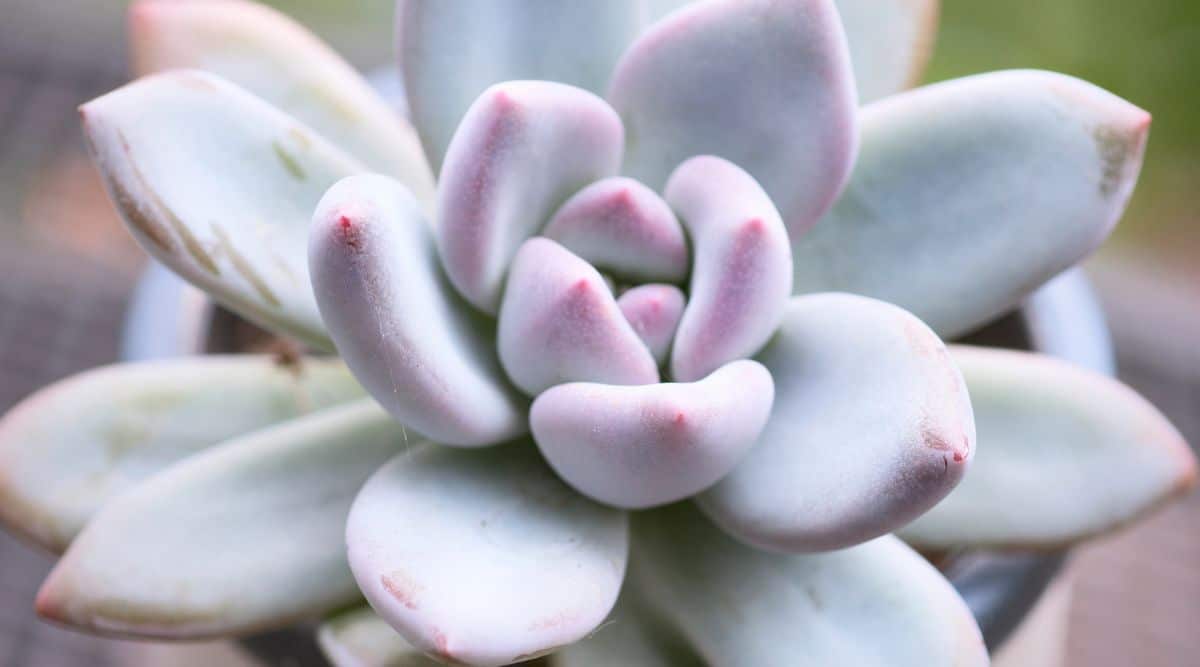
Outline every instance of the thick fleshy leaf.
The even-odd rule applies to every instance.
[[[371,168],[400,179],[424,205],[432,206],[434,191],[433,174],[424,157],[418,136],[409,123],[395,112],[354,68],[303,26],[270,7],[244,0],[179,1],[175,0],[138,0],[130,8],[130,39],[134,71],[139,76],[174,69],[201,69],[218,74],[300,120]]]
[[[932,54],[938,25],[939,0],[835,0],[847,37],[860,103],[868,103],[918,84]]]
[[[403,639],[400,635],[369,607],[363,606],[343,612],[327,620],[317,629],[317,643],[326,658],[334,667],[435,667],[441,663],[427,656]]]
[[[340,362],[307,359],[285,364],[265,357],[209,357],[112,366],[76,375],[42,389],[12,408],[0,421],[0,517],[10,527],[51,551],[61,552],[103,504],[170,465],[225,440],[365,394]]]
[[[988,665],[988,657],[979,630],[967,606],[950,585],[927,561],[890,535],[848,550],[812,555],[786,555],[760,551],[735,542],[706,521],[691,505],[683,504],[634,515],[631,585],[641,586],[646,601],[673,624],[710,666],[756,665],[890,667],[945,665],[968,667]]]
[[[690,234],[695,256],[690,288],[690,297],[679,324],[671,360],[671,374],[676,381],[685,382],[702,378],[729,361],[754,355],[768,340],[779,324],[792,290],[792,261],[787,231],[769,197],[748,173],[731,163],[708,155],[688,160],[672,174],[665,191],[666,200],[676,210]]]
[[[92,632],[150,638],[193,638],[240,634],[285,626],[354,601],[359,594],[346,562],[341,536],[354,495],[374,470],[406,445],[404,430],[370,400],[329,409],[231,441],[172,467],[104,506],[72,544],[39,591],[36,607],[42,617]]]
[[[440,269],[432,235],[416,200],[400,182],[381,175],[360,175],[338,182],[320,201],[313,216],[309,253],[312,279],[321,313],[341,356],[372,395],[401,422],[440,443],[465,446],[491,445],[525,433],[527,402],[507,383],[492,344],[493,326],[458,297]]]
[[[673,340],[686,303],[686,298],[682,290],[672,285],[654,284],[647,284],[629,289],[616,300],[622,313],[654,357],[659,366],[666,364]]]
[[[1011,71],[980,75],[920,88],[869,105],[862,110],[863,147],[849,187],[831,212],[810,232],[793,243],[796,292],[849,291],[886,300],[910,310],[945,338],[961,334],[1009,310],[1034,288],[1086,256],[1104,240],[1123,211],[1139,171],[1150,119],[1148,113],[1086,82],[1063,75],[1036,71]]]
[[[774,394],[771,374],[759,363],[742,359],[726,365],[698,382],[657,384],[632,387],[587,383],[557,385],[539,396],[532,406],[530,418],[533,435],[544,456],[564,480],[589,497],[619,507],[638,509],[681,500],[706,489],[729,472],[755,443],[769,417]]]
[[[846,181],[857,145],[856,96],[845,37],[832,0],[781,2],[774,0],[714,0],[685,7],[654,25],[639,37],[617,66],[608,97],[626,124],[627,173],[653,188],[661,188],[676,165],[695,155],[712,154],[728,159],[751,173],[771,196],[794,238],[808,228],[826,211]]]
[[[637,0],[572,0],[568,2],[530,2],[526,0],[400,0],[397,11],[400,59],[412,115],[432,163],[438,167],[454,132],[472,102],[491,85],[510,80],[541,80],[565,83],[602,94],[616,62],[641,27],[641,6]]]
[[[341,178],[364,169],[355,160],[282,112],[214,75],[196,71],[173,71],[140,80],[83,105],[80,110],[89,144],[112,199],[136,239],[153,256],[227,306],[254,321],[327,349],[329,345],[312,293],[304,251],[312,209],[328,187]]]
[[[567,382],[596,382],[621,385],[653,384],[659,380],[657,365],[650,351],[623,315],[603,277],[589,264],[549,239],[538,237],[526,241],[515,258],[500,312],[497,340],[501,362],[514,383],[532,397],[552,386]]]
[[[440,254],[449,277],[462,295],[479,309],[494,315],[500,302],[505,274],[519,246],[542,228],[551,216],[572,194],[593,181],[616,174],[621,159],[623,130],[618,116],[602,99],[579,88],[543,81],[510,81],[490,87],[469,109],[450,144],[439,182],[437,238]]]
[[[776,394],[772,415],[756,446],[729,475],[700,498],[701,506],[727,531],[746,542],[768,549],[799,552],[835,549],[857,544],[901,527],[942,499],[961,480],[976,447],[971,406],[963,380],[941,341],[919,320],[895,306],[850,294],[823,294],[793,298],[777,335],[758,357],[774,377]]]
[[[939,0],[834,0],[847,38],[860,103],[867,103],[918,84],[932,54],[938,26]],[[650,18],[656,20],[686,5],[695,4],[699,0],[646,0]]]
[[[683,230],[671,209],[656,192],[629,178],[612,178],[596,182],[577,193],[555,214],[542,233],[599,268],[636,283],[649,281],[682,282],[688,275],[688,249]]]
[[[963,547],[1058,547],[1122,526],[1194,486],[1197,473],[1196,458],[1179,433],[1154,407],[1128,387],[1103,375],[1041,355],[952,345],[951,353],[967,380],[978,425],[980,451],[967,477],[948,497],[899,533],[910,543],[937,549]]]
[[[628,546],[626,514],[594,504],[558,480],[540,458],[532,442],[521,442],[475,452],[432,446],[398,456],[371,478],[355,502],[346,529],[349,559],[358,584],[374,609],[416,647],[447,663],[498,666],[531,658],[580,639],[599,626],[614,604],[624,575]]]

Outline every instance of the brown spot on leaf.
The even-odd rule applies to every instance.
[[[1139,133],[1131,132],[1125,129],[1108,126],[1100,126],[1093,131],[1093,136],[1102,165],[1101,177],[1098,190],[1102,196],[1109,197],[1119,189],[1127,162],[1136,151]]]
[[[386,591],[395,599],[407,608],[414,610],[418,608],[417,595],[421,587],[405,574],[400,572],[395,572],[381,577],[381,583]],[[435,631],[435,638],[440,635],[444,645],[445,637],[439,632]]]
[[[279,307],[281,303],[262,277],[257,272],[249,261],[237,250],[227,232],[220,226],[214,223],[211,228],[222,248],[229,258],[234,268],[258,293],[265,302],[272,306]]]
[[[434,646],[431,656],[445,664],[452,665],[466,665],[451,653],[448,640],[445,634],[438,629],[434,628],[431,632]]]
[[[204,269],[214,275],[219,275],[220,271],[211,257],[191,231],[166,203],[161,199],[150,185],[134,159],[127,138],[118,129],[117,134],[127,159],[130,171],[151,209],[157,213],[160,220],[165,220],[171,228],[179,237],[189,255]],[[142,221],[162,233],[162,225],[152,221],[147,215]],[[137,201],[131,198],[131,202],[140,215],[141,209],[137,207]],[[132,224],[142,230],[143,226],[131,220]]]
[[[275,365],[285,370],[298,378],[303,375],[303,351],[301,346],[293,340],[281,338],[276,338],[269,343],[265,350],[271,356]]]
[[[307,174],[295,156],[278,141],[271,141],[271,147],[273,152],[278,160],[291,177],[298,181],[307,181]]]

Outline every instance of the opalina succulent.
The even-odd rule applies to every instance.
[[[245,318],[342,358],[307,357],[280,367],[253,356],[122,365],[68,379],[34,395],[0,421],[0,515],[15,530],[63,556],[37,598],[42,616],[88,631],[153,639],[240,635],[324,615],[366,598],[370,605],[334,616],[318,635],[338,665],[447,663],[498,665],[550,654],[554,664],[969,665],[988,661],[975,621],[950,585],[906,543],[931,550],[1060,546],[1120,526],[1192,483],[1196,462],[1177,432],[1151,405],[1114,380],[1036,355],[942,344],[1016,307],[1027,293],[1092,252],[1118,220],[1139,171],[1150,116],[1099,88],[1064,75],[1029,71],[993,73],[900,92],[917,78],[931,39],[934,2],[795,0],[618,1],[406,0],[398,4],[401,63],[414,125],[407,125],[347,64],[290,20],[251,2],[143,0],[132,7],[133,62],[144,78],[81,107],[86,136],[114,203],[147,252]]]

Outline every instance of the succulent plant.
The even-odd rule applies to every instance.
[[[331,614],[318,637],[337,665],[453,663],[499,665],[551,654],[554,664],[986,664],[977,624],[949,583],[913,549],[1056,548],[1123,525],[1192,484],[1196,462],[1177,431],[1146,401],[1113,379],[1035,354],[942,344],[997,317],[1100,245],[1122,213],[1139,171],[1150,115],[1098,87],[1064,75],[1028,70],[987,74],[910,90],[929,51],[936,3],[844,0],[571,1],[401,0],[397,12],[411,126],[325,45],[283,16],[252,2],[141,0],[130,11],[135,67],[143,78],[80,108],[89,145],[116,207],[146,251],[230,309],[314,351],[282,365],[261,357],[211,357],[115,366],[70,378],[36,393],[0,420],[0,515],[11,528],[62,556],[35,601],[41,616],[88,632],[170,640],[245,635]]]

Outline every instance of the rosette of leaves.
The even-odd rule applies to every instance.
[[[339,665],[453,663],[496,666],[545,656],[556,665],[986,664],[976,622],[948,582],[912,549],[1059,547],[1123,525],[1191,484],[1196,463],[1176,430],[1146,401],[1115,381],[1038,355],[942,344],[1011,310],[1032,290],[1093,252],[1120,217],[1140,167],[1150,115],[1113,95],[1070,76],[1034,71],[996,72],[909,90],[929,52],[936,8],[931,1],[707,0],[702,2],[405,0],[398,4],[400,56],[413,124],[398,116],[353,69],[297,24],[252,2],[143,0],[130,10],[137,81],[80,108],[89,145],[115,205],[145,250],[234,312],[320,353],[283,367],[261,357],[210,357],[109,367],[64,380],[21,403],[0,422],[0,514],[12,529],[63,555],[35,603],[42,616],[89,632],[169,640],[246,635],[342,611],[318,631],[327,655]]]

